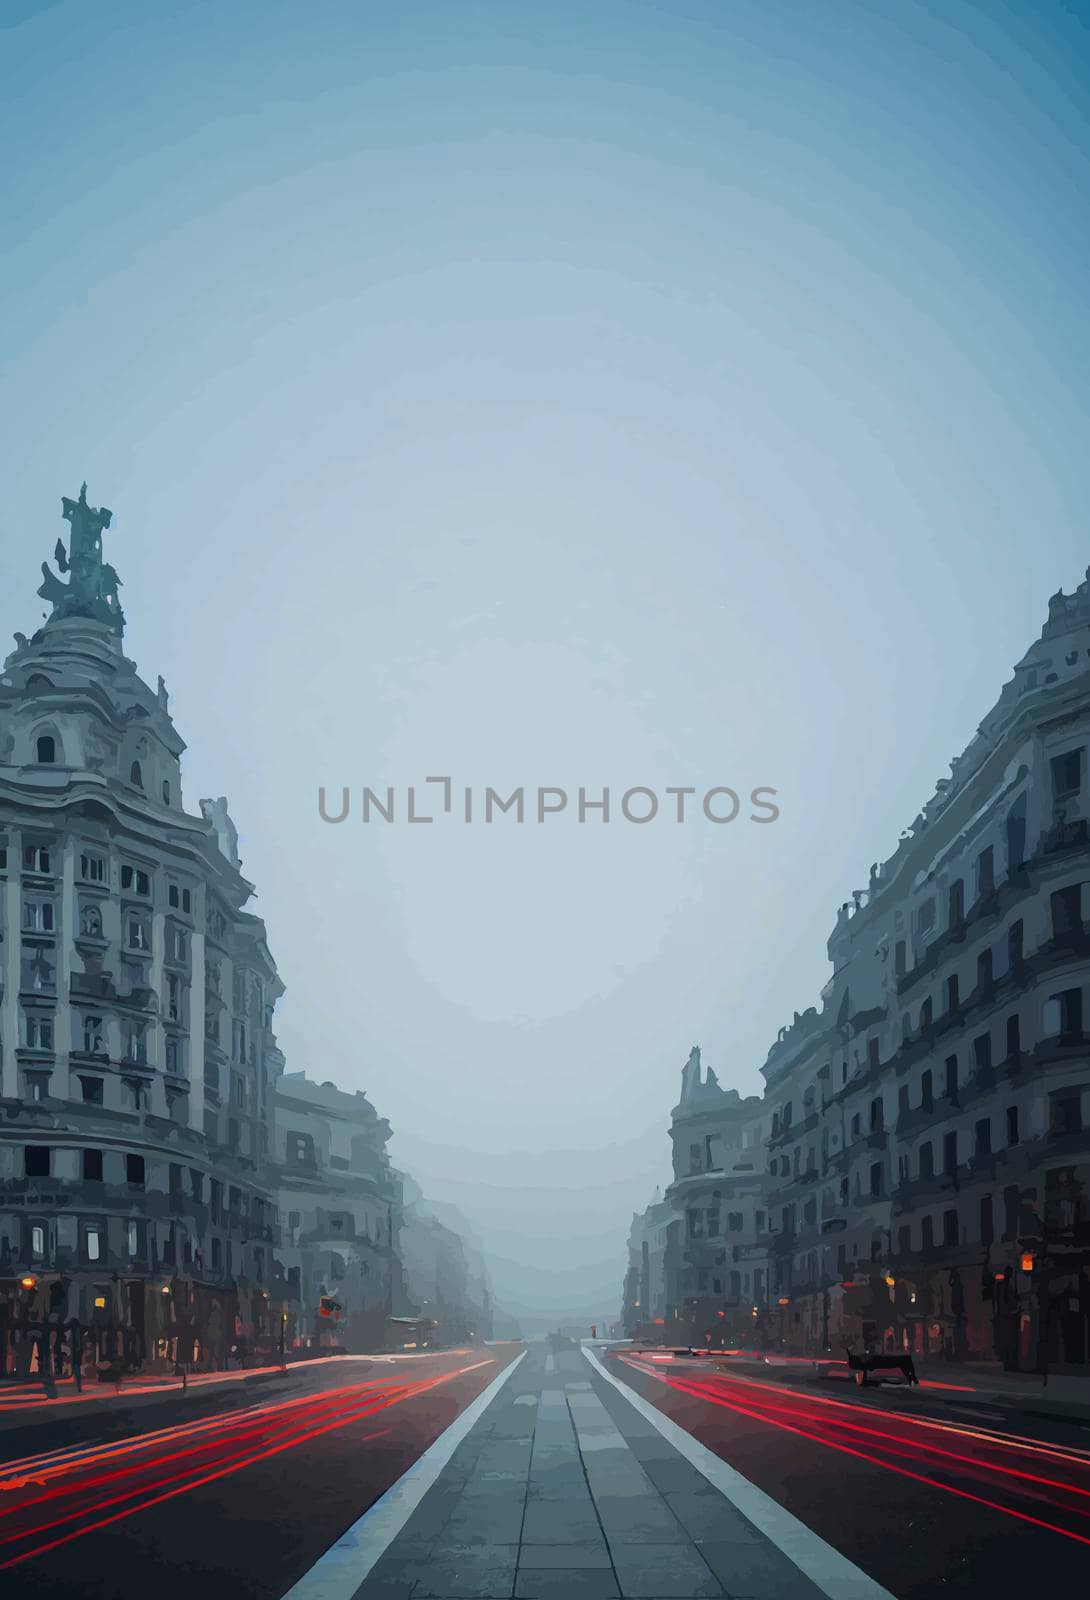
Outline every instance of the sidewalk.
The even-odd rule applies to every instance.
[[[212,1385],[245,1383],[254,1379],[278,1376],[298,1369],[290,1363],[286,1369],[278,1365],[189,1375],[184,1386],[180,1377],[166,1374],[135,1375],[116,1383],[84,1379],[82,1392],[78,1392],[71,1377],[55,1380],[56,1397],[46,1397],[42,1383],[4,1382],[0,1387],[0,1430],[70,1416],[72,1407],[91,1404],[119,1405],[182,1397]]]
[[[291,1591],[285,1600],[590,1600],[706,1600],[716,1596],[755,1600],[891,1600],[883,1590],[765,1495],[601,1370],[593,1354],[573,1350],[554,1357],[538,1344],[494,1388],[479,1417],[436,1472],[420,1461],[430,1485],[399,1525],[396,1497],[413,1472],[371,1509]],[[718,1484],[693,1463],[706,1457],[705,1469],[721,1480]]]

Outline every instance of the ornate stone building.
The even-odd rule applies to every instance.
[[[179,762],[185,745],[174,727],[163,682],[150,690],[123,652],[117,576],[101,555],[111,513],[88,506],[85,490],[62,504],[71,542],[55,551],[66,584],[47,568],[40,592],[53,612],[30,640],[21,634],[0,678],[0,1357],[8,1373],[47,1359],[34,1328],[66,1324],[103,1359],[219,1361],[233,1344],[274,1342],[292,1295],[274,1267],[278,1217],[268,1174],[275,1084],[283,1065],[271,1026],[281,986],[260,919],[246,910],[253,888],[243,875],[225,801],[202,801],[200,816],[183,806]]]
[[[1010,1366],[1090,1366],[1090,1035],[1086,1023],[1090,972],[1090,576],[1073,595],[1054,595],[1045,626],[980,727],[886,862],[871,867],[868,884],[841,907],[828,946],[832,972],[819,1003],[781,1030],[762,1069],[766,1087],[760,1116],[750,1119],[764,1141],[768,1318],[754,1320],[768,1343],[812,1355],[869,1342],[926,1356],[1001,1359]],[[722,1278],[729,1236],[706,1234],[730,1167],[715,1151],[719,1090],[690,1067],[674,1117],[674,1204],[688,1224],[680,1268],[722,1298],[718,1309],[729,1312],[732,1283]]]
[[[328,1081],[318,1084],[299,1072],[281,1076],[276,1088],[275,1172],[283,1230],[279,1257],[287,1276],[300,1285],[299,1316],[292,1316],[288,1335],[291,1344],[343,1346],[350,1351],[379,1350],[384,1347],[387,1317],[402,1310],[401,1264],[398,1249],[401,1227],[402,1179],[391,1165],[386,1149],[391,1130],[363,1092],[346,1093]]]
[[[758,1096],[744,1097],[719,1085],[713,1069],[702,1069],[699,1048],[694,1047],[683,1070],[680,1098],[672,1113],[673,1179],[665,1199],[677,1214],[679,1226],[668,1230],[663,1266],[666,1316],[690,1342],[701,1344],[734,1344],[753,1337],[754,1308],[763,1313],[767,1292],[766,1240],[768,1188],[761,1134],[762,1105]]]

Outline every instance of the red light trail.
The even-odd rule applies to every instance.
[[[11,1502],[0,1506],[0,1554],[9,1546],[27,1546],[0,1561],[1,1571],[233,1473],[386,1410],[493,1362],[485,1359],[430,1378],[398,1382],[392,1374],[363,1383],[322,1391],[302,1398],[239,1410],[103,1445],[52,1452],[10,1463],[0,1470],[0,1497],[12,1496]],[[36,1520],[33,1508],[47,1505],[46,1520]],[[362,1435],[364,1443],[390,1430]],[[30,1488],[39,1491],[28,1496],[19,1492]]]
[[[910,1417],[851,1402],[807,1395],[759,1380],[729,1376],[674,1375],[644,1359],[622,1356],[623,1363],[681,1394],[800,1437],[938,1490],[1090,1546],[1090,1454],[933,1418]],[[1047,1508],[1049,1519],[1035,1514],[1026,1504]],[[921,1471],[904,1463],[915,1460]]]

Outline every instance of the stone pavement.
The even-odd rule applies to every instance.
[[[355,1600],[512,1600],[614,1600],[618,1597],[664,1600],[728,1597],[732,1600],[826,1600],[828,1590],[819,1588],[664,1437],[660,1430],[595,1371],[579,1349],[550,1354],[543,1345],[535,1345],[456,1449],[437,1479],[355,1593]]]

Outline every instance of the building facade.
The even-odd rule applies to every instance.
[[[867,885],[841,907],[827,947],[832,971],[819,1003],[781,1030],[762,1068],[766,1086],[756,1126],[765,1147],[767,1343],[804,1354],[832,1353],[867,1344],[934,1357],[999,1360],[1012,1367],[1086,1369],[1090,1364],[1090,1036],[1086,1021],[1090,975],[1090,648],[1090,573],[1073,595],[1054,595],[1044,627],[980,727],[886,861],[871,867]],[[687,1228],[679,1269],[714,1287],[726,1260],[717,1240],[691,1241],[721,1184],[715,1170],[712,1094],[691,1070],[673,1124],[675,1182],[670,1195]]]
[[[401,1177],[392,1167],[386,1150],[391,1130],[363,1092],[346,1093],[329,1081],[318,1084],[299,1072],[282,1075],[275,1089],[275,1175],[282,1226],[282,1240],[278,1256],[285,1278],[299,1286],[298,1317],[293,1317],[287,1336],[289,1347],[339,1345],[352,1352],[384,1349],[387,1317],[400,1311],[403,1297],[399,1251],[402,1203]]]
[[[268,1178],[274,1087],[283,1065],[273,1031],[274,1008],[282,989],[261,920],[245,909],[251,895],[224,800],[202,801],[199,816],[182,805],[179,737],[162,681],[150,690],[124,655],[116,573],[102,558],[102,537],[112,514],[89,506],[84,492],[62,503],[71,543],[56,550],[66,584],[47,568],[40,594],[53,604],[49,620],[6,659],[0,683],[0,1357],[8,1376],[83,1357],[113,1364],[222,1363],[232,1347],[274,1343],[291,1291],[275,1271],[276,1203]]]
[[[673,1179],[664,1199],[676,1214],[677,1226],[667,1225],[663,1267],[666,1321],[688,1342],[703,1345],[731,1345],[753,1337],[754,1310],[763,1314],[767,1293],[767,1183],[761,1133],[763,1109],[758,1096],[741,1097],[736,1090],[722,1089],[712,1068],[703,1069],[698,1046],[694,1047],[682,1072],[681,1095],[671,1117]]]

